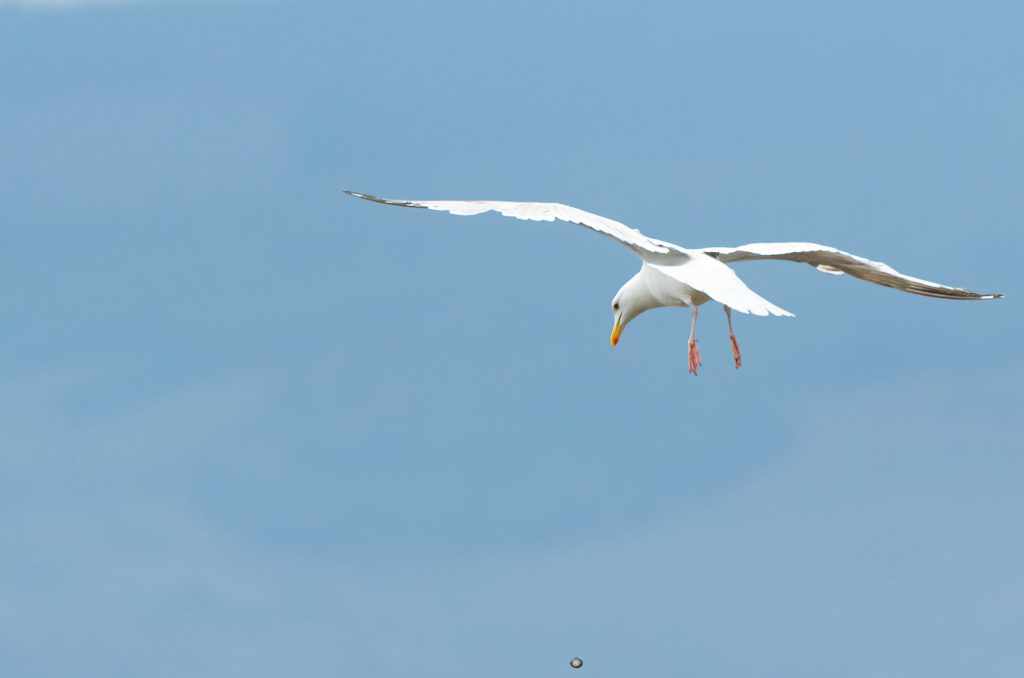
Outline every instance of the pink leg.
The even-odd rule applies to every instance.
[[[692,310],[692,318],[691,331],[688,344],[688,354],[689,372],[695,375],[697,374],[697,368],[701,366],[701,360],[699,351],[696,345],[696,341],[694,337],[696,320],[697,320],[697,308],[695,305]]]
[[[734,335],[731,323],[731,310],[728,306],[724,306],[725,312],[727,316],[728,324],[733,356],[735,363],[735,367],[738,369],[741,365],[741,357],[737,341]]]

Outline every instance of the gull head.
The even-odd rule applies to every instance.
[[[645,311],[659,305],[650,293],[646,284],[642,279],[643,270],[621,287],[613,299],[612,305],[614,324],[610,339],[612,347],[617,345],[622,332],[631,320]]]
[[[611,345],[616,346],[623,330],[628,321],[623,322],[622,306],[617,296],[612,305],[613,313],[615,319],[613,328],[610,339]]]

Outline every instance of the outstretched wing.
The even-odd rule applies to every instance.
[[[504,215],[532,221],[549,221],[560,220],[575,223],[615,239],[629,247],[640,255],[676,254],[685,255],[684,251],[669,244],[649,238],[638,230],[613,220],[559,203],[508,202],[494,201],[420,201],[387,199],[346,191],[349,195],[384,204],[446,211],[456,215],[475,215],[494,210]]]
[[[787,243],[756,243],[734,248],[705,248],[700,250],[724,263],[761,259],[780,259],[807,263],[824,272],[835,275],[847,273],[857,278],[903,291],[926,296],[949,299],[988,299],[1002,297],[1002,294],[979,294],[960,288],[956,288],[904,275],[884,263],[870,260],[833,248],[813,243],[791,242]]]

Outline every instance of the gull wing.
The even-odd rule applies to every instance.
[[[793,317],[793,314],[775,305],[754,292],[745,284],[731,268],[709,256],[696,255],[680,265],[663,265],[647,263],[650,267],[676,280],[705,294],[714,300],[737,311],[762,316],[772,315]]]
[[[627,226],[619,222],[560,203],[505,202],[497,201],[421,201],[386,199],[345,190],[349,195],[384,204],[444,211],[457,215],[475,215],[494,210],[503,215],[531,221],[549,221],[560,220],[574,223],[615,239],[629,247],[642,257],[653,255],[686,255],[685,251],[670,244],[647,237],[638,230]]]
[[[796,242],[781,243],[755,243],[733,248],[715,247],[699,250],[725,263],[761,259],[780,259],[806,263],[834,276],[846,273],[869,282],[920,295],[948,299],[983,299],[1000,298],[1002,294],[980,294],[960,288],[956,288],[904,275],[884,263],[870,260],[830,247],[814,243]]]

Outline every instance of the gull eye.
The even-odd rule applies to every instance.
[[[613,310],[618,310],[619,308],[619,303],[617,302],[616,301],[613,305]]]

